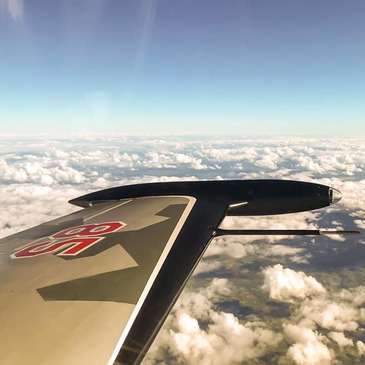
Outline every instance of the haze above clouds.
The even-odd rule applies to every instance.
[[[363,364],[365,357],[364,312],[365,242],[363,237],[260,237],[220,237],[213,241],[157,338],[148,355],[145,364],[266,364],[326,365],[337,362],[343,364]],[[323,183],[338,189],[343,193],[343,200],[328,209],[274,217],[225,218],[223,227],[264,228],[326,228],[365,229],[365,148],[363,139],[316,139],[294,138],[250,139],[224,139],[192,137],[163,138],[128,137],[112,138],[99,137],[84,139],[2,139],[0,145],[0,178],[1,196],[0,235],[4,236],[79,209],[67,204],[67,200],[91,191],[118,185],[156,181],[208,179],[252,179],[269,178],[294,179]]]

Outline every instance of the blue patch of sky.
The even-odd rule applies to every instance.
[[[361,1],[274,1],[186,1],[182,2],[162,0],[93,2],[36,1],[25,2],[22,20],[15,22],[3,9],[0,22],[1,60],[0,91],[1,119],[5,121],[1,131],[71,131],[75,129],[97,131],[177,133],[186,132],[226,132],[230,130],[258,134],[315,134],[316,129],[322,134],[357,134],[362,131],[365,89],[365,67],[362,61],[365,55],[364,30],[365,3]]]

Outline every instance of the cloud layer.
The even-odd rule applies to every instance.
[[[145,364],[263,364],[267,363],[308,365],[340,363],[362,364],[365,359],[365,339],[363,335],[365,294],[363,283],[365,272],[365,242],[363,238],[263,236],[257,237],[228,236],[214,239],[152,347]],[[99,189],[126,184],[157,181],[209,179],[248,179],[267,178],[296,179],[327,184],[340,190],[344,198],[337,204],[324,210],[271,217],[226,218],[221,225],[225,228],[294,228],[301,229],[328,228],[365,229],[365,143],[362,139],[327,140],[292,138],[217,140],[213,138],[177,137],[148,139],[141,137],[92,137],[81,139],[3,139],[0,143],[0,205],[3,212],[0,216],[0,235],[5,236],[79,209],[66,203],[68,199]]]

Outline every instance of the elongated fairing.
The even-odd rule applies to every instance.
[[[237,215],[241,216],[252,215],[262,215],[292,213],[325,207],[339,200],[341,194],[336,190],[324,185],[297,181],[281,180],[235,180],[231,181],[200,181],[155,183],[125,186],[104,190],[86,195],[70,201],[70,203],[84,207],[99,201],[104,201],[147,196],[186,195],[219,201],[228,208],[227,215]]]

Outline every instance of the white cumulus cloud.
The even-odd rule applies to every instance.
[[[277,345],[283,337],[267,328],[263,322],[254,322],[242,323],[231,313],[216,310],[214,304],[222,295],[227,296],[231,293],[226,279],[215,279],[205,288],[198,293],[184,292],[169,317],[167,324],[158,336],[146,360],[146,364],[158,364],[161,352],[167,352],[177,363],[193,365],[198,363],[203,365],[240,364],[245,361],[258,358]],[[200,321],[204,321],[204,326]]]
[[[284,267],[280,264],[263,269],[264,281],[263,290],[269,293],[270,298],[282,301],[292,301],[293,298],[303,298],[320,293],[325,293],[326,289],[312,276],[308,276],[303,272],[298,272]]]
[[[288,357],[292,359],[297,365],[331,365],[333,357],[330,350],[324,343],[325,337],[318,334],[318,333],[307,328],[296,325],[289,324],[289,325],[284,326],[284,332],[288,340],[295,342],[288,348]]]

